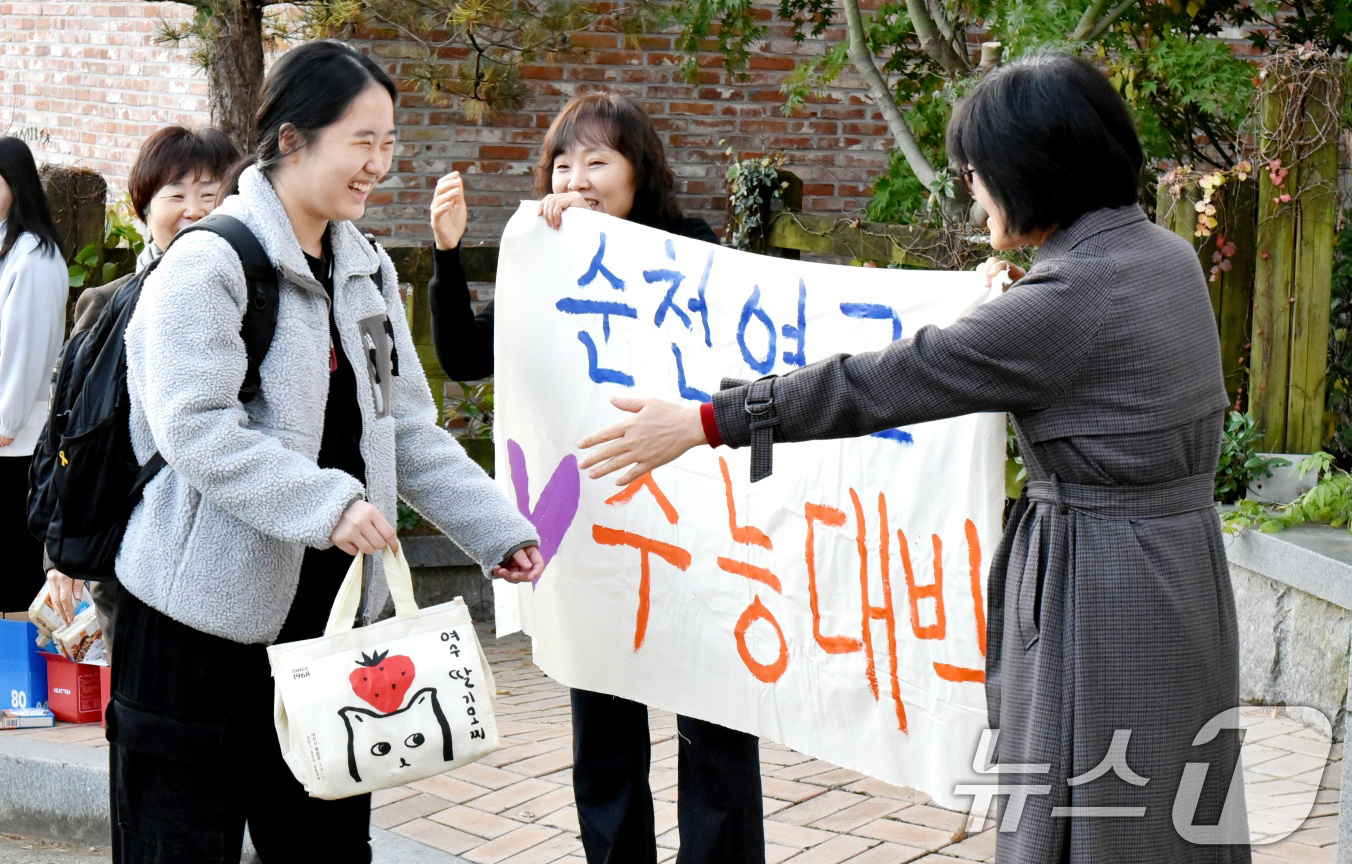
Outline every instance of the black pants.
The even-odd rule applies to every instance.
[[[263,864],[316,861],[332,864],[366,864],[372,859],[369,843],[370,795],[331,801],[310,798],[285,765],[273,725],[273,685],[264,645],[246,645],[206,634],[168,618],[123,589],[115,622],[118,649],[113,658],[113,695],[108,714],[113,855],[117,864],[222,864],[239,861],[245,824]],[[350,557],[334,549],[307,554],[296,599],[278,642],[319,636]]]
[[[589,864],[656,864],[653,803],[649,785],[650,747],[647,707],[634,701],[574,688],[571,692],[574,745],[573,782],[583,844]],[[696,719],[678,716],[678,825],[680,842],[677,864],[763,864],[765,857],[758,737]]]
[[[31,456],[0,456],[0,534],[4,539],[5,564],[0,570],[0,612],[27,611],[44,583],[42,561],[42,545],[27,529],[28,472],[32,461]]]

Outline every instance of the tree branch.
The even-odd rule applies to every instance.
[[[1136,5],[1139,0],[1125,0],[1115,7],[1092,27],[1088,32],[1081,37],[1085,41],[1092,42],[1104,34],[1111,25],[1127,11]],[[1072,36],[1072,40],[1078,37]],[[1077,34],[1079,29],[1077,26]]]
[[[925,156],[904,118],[893,94],[879,70],[867,44],[858,0],[843,0],[848,34],[848,53],[854,67],[864,80],[869,94],[881,112],[888,128],[909,166],[923,185],[928,189],[935,180],[936,172]]]
[[[925,0],[906,0],[906,8],[922,50],[945,70],[951,77],[959,77],[970,71],[966,58],[955,51],[951,42],[944,39],[932,16]]]

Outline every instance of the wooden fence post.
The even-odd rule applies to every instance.
[[[1322,67],[1286,53],[1265,64],[1262,122],[1265,165],[1259,165],[1259,188],[1251,375],[1251,409],[1265,433],[1264,446],[1273,451],[1309,453],[1322,447],[1330,292],[1336,198],[1337,152],[1336,132],[1339,80],[1325,56]]]
[[[1167,180],[1161,182],[1157,198],[1156,221],[1185,239],[1197,249],[1200,263],[1206,275],[1221,344],[1223,374],[1232,406],[1239,403],[1249,383],[1247,366],[1253,306],[1254,264],[1257,256],[1256,241],[1257,183],[1253,178],[1242,181],[1230,178],[1212,194],[1211,201],[1216,205],[1218,226],[1207,236],[1197,237],[1198,214],[1194,206],[1202,199],[1202,191],[1195,181],[1181,186]]]

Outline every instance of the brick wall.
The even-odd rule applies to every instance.
[[[790,118],[780,114],[779,80],[816,46],[792,42],[786,28],[778,27],[753,59],[748,80],[729,80],[715,55],[704,58],[698,86],[684,84],[675,71],[672,34],[644,36],[635,47],[612,33],[581,33],[576,39],[593,50],[588,58],[559,65],[532,64],[523,70],[531,92],[520,110],[494,116],[479,124],[466,122],[452,107],[433,105],[420,93],[404,92],[398,112],[401,140],[394,172],[372,196],[365,227],[403,243],[426,239],[425,213],[436,178],[451,169],[465,172],[472,207],[469,240],[494,241],[521,198],[530,196],[530,170],[549,121],[572,94],[604,86],[635,96],[646,108],[661,132],[678,179],[682,207],[722,228],[727,145],[746,155],[781,148],[789,153],[788,167],[804,179],[804,209],[821,212],[857,213],[868,201],[872,179],[886,166],[889,137],[878,113],[863,97],[857,82],[847,78],[821,100]],[[50,140],[35,144],[40,160],[84,164],[105,174],[115,189],[121,189],[140,140],[164,123],[206,123],[205,81],[183,51],[153,42],[159,19],[187,16],[189,7],[171,2],[0,2],[0,129],[45,131]],[[406,44],[374,33],[360,44],[398,79],[410,53]]]

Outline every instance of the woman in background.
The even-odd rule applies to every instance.
[[[63,341],[69,276],[34,159],[26,142],[14,137],[0,138],[0,524],[9,540],[5,545],[6,561],[0,581],[0,612],[26,611],[43,584],[43,545],[27,531],[28,478],[34,447],[47,417],[51,372]]]
[[[103,285],[84,289],[76,303],[73,335],[91,326],[107,303],[119,289],[163,254],[178,231],[208,215],[221,200],[220,183],[230,166],[239,159],[239,152],[223,132],[210,126],[192,130],[174,124],[154,132],[143,143],[129,173],[128,191],[134,213],[148,229],[145,245],[136,262],[135,272]],[[59,572],[43,555],[54,606],[68,623],[74,618],[74,610],[82,598],[82,583]],[[116,580],[90,582],[90,594],[101,624],[106,648],[111,654],[118,588]]]

